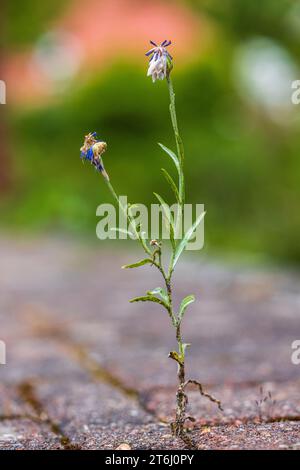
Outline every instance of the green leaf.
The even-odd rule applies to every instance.
[[[170,238],[172,245],[175,249],[176,244],[175,243],[175,234],[174,236],[175,231],[174,222],[172,214],[168,205],[159,194],[155,193],[154,194],[160,203],[161,207],[162,207],[164,216],[167,223],[167,228],[170,232]]]
[[[160,143],[157,144],[170,156],[174,163],[178,172],[179,175],[180,173],[180,164],[177,155],[171,150],[162,144]]]
[[[109,230],[116,232],[118,232],[126,234],[133,237],[132,231],[131,233],[129,230],[120,228],[112,228]]]
[[[148,301],[152,302],[157,303],[163,306],[168,310],[169,310],[169,308],[167,304],[162,300],[152,295],[147,294],[147,295],[139,297],[134,298],[129,301],[130,303],[139,302],[144,302]]]
[[[135,263],[122,266],[122,269],[135,268],[142,266],[146,264],[153,263],[153,260],[149,258],[144,258],[146,259],[140,260],[141,261]]]
[[[185,356],[185,353],[186,349],[190,347],[192,345],[189,343],[183,343],[182,346],[183,352]]]
[[[181,345],[181,349],[182,353],[180,354],[179,355],[180,360],[184,363],[185,359],[185,353],[187,348],[191,346],[191,344],[189,343],[184,343]]]
[[[158,287],[151,291],[147,292],[147,294],[152,296],[153,295],[159,295],[165,303],[169,305],[169,300],[168,295],[165,289]]]
[[[181,320],[183,317],[186,310],[189,305],[195,301],[195,296],[193,295],[189,295],[182,300],[179,311],[179,319]]]
[[[180,204],[180,198],[179,194],[178,189],[173,179],[169,174],[163,167],[161,170],[163,173],[163,174],[170,185],[172,189],[179,204]]]
[[[207,212],[203,212],[197,219],[194,223],[186,233],[181,241],[178,246],[176,250],[173,262],[172,268],[174,269],[175,266],[180,256],[186,247],[187,244],[192,237],[194,233],[194,232],[203,219],[206,213]]]

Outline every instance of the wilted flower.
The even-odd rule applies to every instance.
[[[81,154],[80,156],[83,161],[86,160],[90,161],[92,165],[96,168],[97,171],[101,172],[104,177],[109,180],[108,174],[106,172],[104,168],[103,162],[101,157],[107,148],[107,144],[105,142],[98,140],[97,133],[93,132],[85,136],[84,144],[80,150]]]
[[[153,83],[157,80],[164,80],[170,73],[173,67],[172,58],[166,48],[171,45],[171,41],[164,40],[159,47],[155,42],[151,41],[150,42],[154,47],[146,53],[146,56],[151,56],[150,60],[149,65],[147,76],[152,76]]]

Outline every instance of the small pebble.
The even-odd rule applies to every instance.
[[[116,449],[117,450],[131,450],[131,446],[130,448],[129,444],[125,443],[121,443]]]

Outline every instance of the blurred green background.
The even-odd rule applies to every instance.
[[[166,2],[151,2],[154,9],[171,3],[198,21],[201,33],[176,63],[176,40],[170,49],[175,61],[173,79],[176,91],[178,117],[186,149],[187,202],[204,203],[207,211],[206,226],[206,253],[220,256],[235,255],[295,264],[300,263],[300,221],[298,208],[300,192],[300,108],[291,103],[291,82],[300,78],[300,3],[292,0],[215,0]],[[173,167],[157,145],[159,141],[174,149],[174,144],[168,112],[168,95],[165,82],[153,84],[146,78],[147,62],[135,53],[119,54],[116,50],[105,68],[87,62],[72,76],[55,77],[59,92],[39,101],[23,100],[21,95],[1,108],[1,229],[7,232],[60,233],[95,238],[97,204],[110,201],[110,196],[98,175],[88,166],[83,167],[79,158],[79,150],[86,132],[96,130],[110,147],[104,157],[106,167],[119,194],[127,194],[130,201],[154,203],[153,191],[157,191],[170,200],[172,196],[159,169],[163,166],[172,172]],[[72,0],[60,1],[15,0],[6,4],[2,54],[3,70],[12,70],[6,64],[13,56],[39,48],[35,56],[43,61],[49,52],[53,56],[52,45],[40,39],[55,21],[72,8]],[[154,25],[152,38],[146,30],[138,47],[146,51],[149,39],[160,40]],[[14,94],[14,82],[7,78],[8,98]],[[89,2],[82,2],[82,10],[89,9]],[[96,21],[101,29],[101,17]]]

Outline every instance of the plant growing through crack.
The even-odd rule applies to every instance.
[[[175,308],[173,301],[173,277],[175,268],[188,243],[193,237],[196,229],[203,220],[205,213],[203,212],[181,238],[177,236],[183,221],[185,197],[184,162],[184,147],[179,132],[175,104],[175,96],[171,76],[171,72],[173,68],[173,60],[167,49],[171,42],[165,40],[159,46],[151,40],[153,48],[145,54],[150,58],[149,66],[147,75],[152,77],[153,83],[157,80],[166,80],[168,86],[170,101],[170,115],[176,143],[176,153],[163,145],[159,144],[162,149],[172,160],[176,169],[178,184],[166,170],[162,169],[163,174],[174,193],[177,204],[177,210],[173,213],[160,194],[154,193],[159,202],[170,237],[171,254],[168,265],[163,260],[163,246],[159,240],[152,240],[147,244],[142,225],[137,223],[133,215],[133,205],[124,206],[117,195],[104,168],[102,157],[107,147],[106,143],[98,140],[96,132],[88,134],[85,138],[84,144],[81,148],[81,160],[87,160],[102,174],[111,193],[128,221],[130,230],[116,229],[135,237],[139,242],[146,255],[144,259],[122,267],[129,269],[138,268],[145,265],[153,266],[158,269],[163,279],[164,287],[159,287],[148,291],[145,295],[134,298],[129,302],[154,302],[160,304],[167,312],[175,332],[178,349],[170,352],[168,356],[177,363],[178,386],[176,396],[176,413],[175,418],[171,425],[173,435],[181,438],[191,444],[185,424],[187,420],[195,421],[193,417],[187,415],[186,410],[188,399],[186,392],[188,385],[195,385],[198,389],[200,394],[216,404],[222,411],[221,402],[208,393],[204,391],[201,383],[193,379],[186,379],[185,366],[186,349],[191,345],[184,342],[182,336],[182,322],[188,306],[195,301],[194,295],[188,295],[181,302],[179,309]]]
[[[273,398],[272,393],[273,392],[269,391],[265,392],[263,386],[261,386],[259,390],[259,397],[255,402],[256,409],[259,422],[261,423],[268,420],[272,418],[274,414],[274,409],[276,405],[276,399]]]

